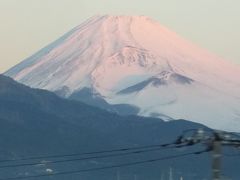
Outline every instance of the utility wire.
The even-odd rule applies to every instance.
[[[122,153],[113,154],[107,155],[102,155],[96,156],[86,157],[71,159],[57,160],[53,161],[49,161],[34,163],[23,163],[19,164],[7,165],[0,166],[1,170],[3,168],[12,168],[16,167],[33,166],[42,165],[53,164],[69,162],[73,162],[86,160],[95,159],[99,159],[113,157],[119,157],[134,154],[138,154],[148,152],[158,151],[168,149],[176,148],[177,147],[172,147],[168,146],[170,147],[161,147],[152,149],[144,150],[139,150],[130,152]]]
[[[89,155],[98,154],[109,153],[123,151],[127,151],[141,149],[151,148],[158,147],[164,147],[172,145],[176,145],[176,142],[172,143],[158,144],[153,145],[149,145],[134,147],[122,148],[118,149],[114,149],[98,151],[89,152],[77,153],[68,154],[50,155],[33,156],[31,157],[23,157],[15,159],[0,159],[0,163],[10,162],[21,161],[33,160],[46,159],[56,158],[71,157],[78,156]],[[183,133],[185,133],[198,130],[199,129],[187,129],[189,130],[184,130]]]
[[[142,161],[133,162],[129,163],[125,163],[116,165],[102,167],[85,169],[72,171],[59,172],[48,174],[44,174],[28,176],[23,176],[8,178],[4,178],[0,179],[1,180],[15,180],[24,179],[35,178],[44,177],[55,176],[64,175],[77,174],[85,172],[100,171],[100,170],[111,169],[115,168],[131,166],[148,163],[151,163],[164,160],[174,159],[186,156],[193,155],[199,155],[199,154],[207,152],[207,150],[202,150],[204,151],[199,151],[182,154],[170,156],[162,157],[162,158],[146,160]]]
[[[160,147],[164,147],[176,144],[174,143],[171,143],[167,144],[161,144],[151,145],[135,147],[125,148],[116,149],[108,150],[96,151],[90,152],[78,153],[66,154],[58,155],[54,155],[40,156],[26,157],[15,159],[10,159],[0,160],[0,163],[9,162],[21,161],[30,160],[48,159],[53,158],[73,157],[76,156],[90,155],[97,154],[110,153],[114,152],[135,150],[142,149],[151,148]]]

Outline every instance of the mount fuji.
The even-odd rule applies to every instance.
[[[110,16],[106,15],[92,17],[63,36],[54,42],[9,70],[5,74],[20,82],[32,87],[44,89],[57,92],[66,98],[75,96],[85,90],[89,91],[94,99],[100,99],[111,105],[116,105],[125,104],[138,108],[137,114],[143,116],[158,117],[166,120],[181,119],[185,119],[204,124],[212,128],[234,131],[240,131],[240,66],[229,63],[204,50],[197,47],[161,25],[157,22],[145,16]]]

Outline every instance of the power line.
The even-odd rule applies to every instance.
[[[161,147],[153,149],[143,150],[134,151],[125,153],[112,154],[108,155],[95,156],[79,158],[71,159],[58,160],[54,161],[49,161],[37,163],[23,163],[19,164],[7,165],[0,166],[0,168],[10,168],[17,167],[32,166],[43,165],[50,164],[54,164],[68,162],[73,162],[86,160],[95,159],[99,159],[113,157],[117,157],[129,155],[134,154],[138,154],[147,152],[151,152],[156,151],[168,149],[174,148],[176,147],[172,147],[168,146],[170,147]]]
[[[122,148],[118,149],[114,149],[98,151],[87,152],[79,153],[66,154],[52,155],[43,155],[39,156],[25,157],[14,159],[6,159],[0,160],[0,163],[10,162],[21,161],[33,160],[46,159],[60,158],[67,157],[81,156],[86,155],[98,154],[109,153],[123,151],[129,151],[133,150],[142,149],[158,147],[164,147],[172,145],[181,144],[176,141],[173,143],[157,144],[153,145],[149,145],[134,147]],[[183,133],[192,132],[197,130],[199,129],[190,129],[183,131]],[[183,146],[178,146],[181,147]]]
[[[56,158],[71,157],[78,156],[89,155],[98,154],[109,153],[123,151],[129,151],[133,150],[142,149],[158,147],[164,147],[172,145],[174,145],[174,143],[170,143],[166,144],[161,144],[151,145],[135,147],[125,148],[116,149],[108,150],[96,151],[90,152],[78,153],[66,154],[58,155],[36,156],[30,157],[26,157],[15,159],[10,159],[0,160],[0,163],[10,162],[21,161],[32,160],[47,159]]]
[[[200,129],[194,133],[190,136],[186,136],[182,135],[178,138],[178,142],[182,143],[186,143],[190,144],[199,143],[206,145],[207,145],[207,149],[212,152],[212,179],[215,180],[220,180],[222,176],[221,168],[222,160],[222,155],[223,155],[222,151],[222,147],[225,146],[233,147],[238,148],[240,147],[240,138],[239,134],[234,133],[230,133],[222,131],[216,130],[211,131],[210,134],[206,132],[201,129]],[[224,155],[227,156],[232,156],[230,155]]]
[[[122,164],[109,166],[94,168],[85,169],[72,171],[59,172],[48,174],[35,175],[29,176],[21,176],[17,177],[7,178],[0,179],[1,180],[13,180],[24,179],[35,178],[44,177],[55,176],[62,175],[77,174],[85,172],[97,171],[116,168],[122,167],[131,166],[148,163],[151,163],[164,160],[174,159],[186,156],[193,155],[198,155],[202,153],[207,152],[207,150],[202,150],[204,151],[199,151],[188,153],[178,155],[162,157],[162,158],[146,160],[144,161],[140,161],[128,163],[124,163]]]

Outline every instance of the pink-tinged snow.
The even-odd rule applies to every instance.
[[[115,104],[126,103],[140,107],[141,109],[140,115],[149,116],[153,115],[156,117],[165,118],[161,115],[167,115],[174,119],[190,119],[195,122],[206,124],[211,127],[216,127],[220,129],[234,130],[238,129],[239,125],[239,121],[240,115],[239,113],[240,101],[235,99],[235,97],[231,97],[213,89],[207,87],[199,83],[194,83],[189,85],[173,84],[164,85],[159,87],[154,87],[150,85],[143,90],[132,94],[118,96],[114,96],[108,99],[109,102]]]
[[[127,103],[135,105],[141,108],[140,115],[147,116],[159,114],[159,117],[170,117],[176,119],[182,118],[205,124],[214,128],[240,131],[240,67],[236,65],[235,66],[195,46],[188,42],[150,18],[143,16],[95,16],[74,29],[52,44],[8,71],[6,74],[21,82],[33,87],[46,89],[54,91],[66,86],[71,90],[68,95],[85,87],[92,88],[99,93],[110,103],[114,104],[123,103]],[[149,85],[138,92],[123,95],[117,92],[135,85],[152,77],[157,77],[163,72],[177,73],[194,81],[190,84],[184,84],[168,81],[166,85],[156,87]]]

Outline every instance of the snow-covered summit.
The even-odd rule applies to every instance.
[[[79,91],[84,88],[90,88],[110,104],[128,104],[136,106],[140,108],[139,114],[144,116],[171,117],[174,119],[186,119],[205,124],[215,128],[231,130],[240,130],[240,67],[231,64],[197,47],[185,40],[150,18],[143,16],[106,16],[95,16],[89,19],[66,34],[59,39],[32,56],[28,58],[5,73],[7,75],[23,83],[32,87],[47,89],[53,91],[66,89],[66,97]]]

